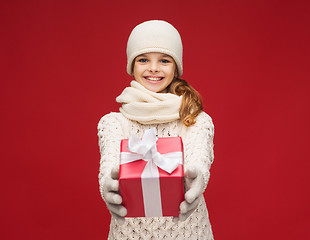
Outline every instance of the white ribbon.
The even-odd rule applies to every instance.
[[[131,152],[121,152],[121,164],[129,163],[137,160],[141,160],[148,161],[142,173],[141,178],[145,215],[147,217],[157,217],[162,216],[162,208],[161,203],[160,188],[158,167],[162,169],[170,174],[177,168],[179,164],[182,164],[183,154],[182,152],[173,152],[165,154],[161,154],[157,151],[156,144],[157,140],[155,127],[145,131],[142,140],[136,136],[132,135],[129,139],[127,149]]]

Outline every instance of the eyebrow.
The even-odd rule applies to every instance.
[[[172,58],[170,55],[164,54],[163,53],[162,57],[167,57]],[[147,55],[143,54],[140,55],[136,57],[147,57]]]

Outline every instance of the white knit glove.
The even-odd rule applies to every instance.
[[[119,223],[119,224],[123,224],[124,223],[127,212],[126,208],[121,204],[122,202],[122,198],[119,193],[119,180],[118,182],[119,176],[119,169],[118,167],[114,167],[111,171],[109,178],[107,178],[103,185],[103,196],[105,200],[107,207],[109,210],[111,214]]]
[[[201,172],[202,171],[197,168],[192,167],[187,169],[184,173],[185,181],[185,199],[180,205],[180,213],[179,217],[174,217],[173,221],[176,222],[180,220],[181,221],[185,221],[192,213],[197,207],[201,198],[202,196],[203,198],[203,177]]]

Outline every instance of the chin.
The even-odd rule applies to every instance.
[[[160,86],[156,86],[148,84],[144,84],[143,86],[147,89],[153,92],[160,92],[164,90],[165,88]]]
[[[157,93],[162,91],[162,89],[154,88],[147,88],[148,90],[153,92]]]

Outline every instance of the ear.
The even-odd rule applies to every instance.
[[[174,78],[177,78],[178,77],[178,73],[177,66],[175,69]]]
[[[135,59],[134,60],[132,63],[131,68],[131,76],[134,76],[134,71]]]

